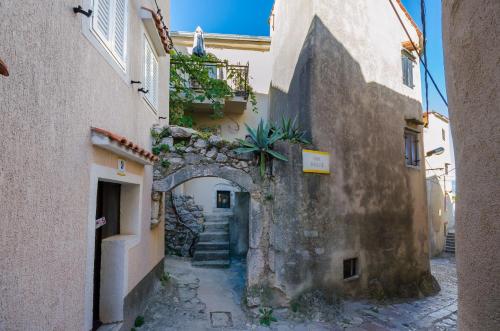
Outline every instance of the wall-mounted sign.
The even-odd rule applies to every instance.
[[[118,161],[117,174],[121,176],[125,176],[126,175],[125,171],[126,171],[125,165],[126,167],[126,161],[122,159],[118,159]]]
[[[303,172],[308,173],[330,174],[330,154],[326,152],[323,152],[311,150],[302,150],[303,158]]]
[[[106,224],[106,220],[105,217],[102,217],[96,220],[96,229],[100,228],[101,227]]]

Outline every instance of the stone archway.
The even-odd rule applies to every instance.
[[[160,162],[155,165],[153,188],[153,192],[168,192],[180,185],[192,179],[206,177],[217,177],[231,181],[250,193],[249,230],[249,247],[247,255],[247,288],[259,287],[266,283],[266,271],[269,267],[267,255],[269,239],[265,230],[268,226],[269,214],[263,200],[265,184],[258,172],[256,160],[250,155],[239,155],[234,152],[237,145],[223,140],[215,135],[205,138],[194,130],[176,127],[171,127],[167,130],[162,129],[158,132],[169,133],[155,142],[155,147],[159,153]]]

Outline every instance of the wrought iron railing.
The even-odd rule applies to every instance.
[[[205,62],[204,65],[209,70],[209,77],[221,80],[225,80],[232,90],[235,96],[242,97],[247,99],[249,95],[249,64],[243,65],[238,64],[234,65],[223,62],[217,62]],[[188,77],[186,80],[188,83],[190,88],[194,90],[199,90],[202,88],[197,81]],[[172,61],[171,66],[175,67],[180,62]]]

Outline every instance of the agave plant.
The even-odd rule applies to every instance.
[[[272,149],[275,142],[283,138],[283,133],[279,130],[272,130],[271,126],[267,124],[261,119],[261,120],[256,130],[253,129],[246,124],[245,125],[248,131],[251,141],[241,140],[243,139],[237,139],[241,146],[234,151],[239,154],[248,153],[254,153],[259,155],[260,169],[260,175],[264,178],[265,172],[266,158],[275,158],[284,161],[288,161],[287,157],[273,150]]]
[[[297,121],[297,116],[292,120],[283,116],[281,120],[281,127],[277,127],[279,131],[280,129],[283,135],[283,140],[287,140],[293,143],[300,143],[308,145],[311,143],[305,137],[305,131],[300,130]]]

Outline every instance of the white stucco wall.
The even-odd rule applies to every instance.
[[[428,194],[429,222],[432,224],[438,222],[442,224],[447,223],[447,230],[454,231],[454,213],[456,192],[455,183],[456,177],[455,162],[453,148],[453,142],[449,120],[444,116],[431,112],[429,115],[429,123],[427,128],[424,128],[424,147],[425,153],[440,147],[444,148],[443,154],[439,155],[433,155],[425,158],[426,174],[428,185],[428,191],[431,190],[431,181],[433,182],[432,187],[437,183],[441,191],[439,196],[435,194],[431,195]],[[448,164],[448,174],[445,173],[445,164]],[[435,210],[434,217],[431,217],[432,210]],[[447,202],[445,207],[445,197]],[[432,190],[436,190],[435,186]],[[443,138],[443,131],[444,133],[444,141]]]
[[[46,2],[5,0],[0,2],[0,56],[10,69],[10,78],[0,77],[0,111],[2,115],[0,126],[2,155],[0,159],[0,227],[7,230],[0,235],[0,330],[90,330],[91,307],[87,296],[90,259],[94,259],[88,247],[94,235],[88,229],[89,209],[95,196],[91,196],[91,166],[97,162],[104,162],[90,140],[90,126],[100,127],[127,137],[143,147],[151,149],[149,129],[158,119],[129,80],[142,80],[144,28],[137,9],[143,4],[153,9],[154,0],[129,0],[127,73],[119,73],[96,45],[83,34],[89,18],[73,14],[72,7],[81,4],[85,9],[89,9],[89,1],[73,1],[63,0]],[[126,289],[127,294],[163,257],[163,226],[149,230],[152,170],[149,166],[141,169],[142,205],[139,223],[141,231],[139,242],[129,250]],[[168,117],[168,58],[163,56],[159,60],[160,77],[159,89],[167,93],[160,94],[158,115]],[[168,24],[169,1],[158,1]],[[116,157],[108,153],[109,158]]]

